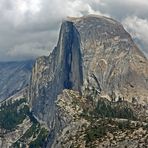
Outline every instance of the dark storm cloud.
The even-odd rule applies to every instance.
[[[140,0],[142,1],[134,0],[123,0],[125,1],[117,0],[63,0],[21,0],[0,0],[0,60],[18,60],[34,58],[43,55],[48,55],[53,48],[56,44],[61,21],[68,16],[81,16],[84,14],[86,15],[91,13],[107,15],[112,17],[122,22],[128,31],[129,29],[133,36],[141,41],[139,42],[143,45],[143,49],[147,52],[147,48],[145,48],[148,44],[147,29],[148,31],[148,4],[147,0]],[[131,26],[136,23],[136,26]]]

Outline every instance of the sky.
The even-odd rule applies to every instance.
[[[58,37],[60,26],[62,21],[68,16],[73,16],[78,17],[89,14],[95,14],[104,15],[115,19],[121,22],[128,32],[130,32],[132,36],[141,48],[144,53],[148,56],[148,0],[0,0],[0,61],[22,60],[26,60],[35,58],[44,55],[48,55],[56,45]]]

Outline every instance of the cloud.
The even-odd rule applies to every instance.
[[[148,56],[148,47],[147,49],[148,45],[148,21],[147,19],[143,19],[139,18],[136,16],[131,16],[133,17],[128,17],[123,20],[123,22],[122,22],[125,27],[131,34],[133,38],[133,40],[134,38],[136,42],[138,38],[138,41],[140,41],[139,43],[139,47],[140,45],[146,55]]]
[[[148,32],[141,28],[146,28],[148,19],[148,0],[126,0],[122,1],[116,0],[66,0],[20,0],[0,0],[0,46],[0,61],[5,60],[11,60],[35,58],[35,57],[43,55],[48,55],[51,50],[53,49],[57,42],[60,25],[63,19],[64,19],[68,16],[79,16],[86,15],[92,13],[110,16],[118,20],[124,24],[127,30],[128,30],[134,35],[132,36],[139,39],[144,48],[145,52],[148,52],[146,48],[148,42],[147,33]],[[132,29],[131,24],[135,24],[135,22],[139,26]],[[138,24],[137,22],[142,22]],[[135,32],[135,34],[132,33]]]
[[[47,47],[45,48],[42,43],[41,45],[39,42],[34,42],[32,43],[27,43],[19,45],[17,45],[12,49],[7,52],[7,56],[8,54],[10,58],[12,57],[17,59],[17,60],[30,59],[40,56],[42,54],[43,54],[47,55],[48,53],[48,51],[44,49],[49,48]],[[35,50],[36,52],[33,51]],[[22,58],[23,56],[23,59]]]
[[[47,55],[53,49],[56,44],[58,36],[60,25],[63,19],[64,19],[68,16],[81,16],[84,14],[95,13],[87,2],[80,0],[74,0],[76,1],[68,0],[63,1],[59,0],[35,0],[37,1],[31,0],[1,0],[0,7],[0,54],[0,61],[4,60],[8,60],[27,59],[43,55]],[[95,12],[98,13],[100,12]]]
[[[126,17],[134,15],[135,16],[142,18],[147,18],[148,20],[148,1],[146,0],[126,0],[122,1],[118,0],[100,0],[102,3],[103,4],[99,3],[98,4],[97,6],[95,2],[92,4],[92,8],[95,10],[98,10],[103,13],[107,13],[111,15],[113,17],[119,20],[121,20],[125,18]]]

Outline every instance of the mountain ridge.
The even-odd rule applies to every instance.
[[[148,76],[148,61],[142,52],[141,52],[133,41],[131,37],[119,22],[115,22],[111,19],[102,17],[97,17],[87,16],[89,17],[73,18],[72,21],[67,20],[62,23],[58,42],[52,53],[47,57],[38,58],[34,67],[30,84],[30,89],[29,93],[30,99],[30,105],[35,115],[41,120],[46,122],[52,134],[48,147],[51,147],[54,141],[56,136],[67,124],[68,119],[64,122],[59,116],[59,107],[56,105],[57,97],[66,89],[78,91],[82,97],[91,98],[90,96],[95,96],[93,102],[97,104],[97,96],[108,99],[110,101],[117,102],[124,101],[133,102],[135,101],[142,105],[147,105],[148,99],[148,92],[147,94],[148,84],[147,80]]]
[[[139,72],[145,77],[147,77],[147,72],[148,70],[147,65],[147,61],[143,54],[135,45],[132,40],[130,35],[125,31],[121,24],[113,25],[108,24],[108,20],[104,22],[104,19],[99,19],[95,17],[87,17],[83,18],[78,18],[78,22],[74,24],[68,21],[63,22],[61,29],[57,46],[53,51],[53,52],[49,58],[51,65],[52,63],[51,58],[54,64],[51,67],[52,71],[52,75],[54,78],[54,73],[58,73],[62,76],[64,76],[60,70],[60,69],[66,71],[63,66],[64,64],[64,60],[66,55],[61,54],[69,53],[68,58],[71,58],[71,53],[67,50],[76,51],[72,48],[77,45],[76,49],[81,49],[81,53],[77,53],[77,56],[82,56],[83,63],[82,68],[83,73],[81,79],[83,83],[88,83],[89,79],[95,79],[91,82],[95,86],[99,84],[99,89],[103,90],[102,95],[108,96],[109,99],[111,96],[115,95],[115,97],[119,97],[120,94],[122,98],[123,97],[128,97],[127,99],[132,99],[132,92],[139,90],[138,88],[133,89],[133,85],[136,87],[137,84],[132,84],[128,82],[130,84],[125,84],[126,79],[122,78],[123,82],[120,81],[118,77],[122,72],[126,76],[120,76],[126,78],[128,74],[128,78],[131,75],[136,75],[137,68],[134,65],[135,61],[137,64],[138,69],[139,67],[138,73]],[[120,86],[129,88],[126,90],[122,90],[125,94],[125,95],[120,92],[111,92],[110,88],[114,89],[118,88],[119,82],[124,84],[129,86]],[[72,34],[72,27],[77,26],[75,34],[79,37],[73,37],[78,39],[82,43],[75,43],[70,39]],[[104,68],[101,74],[99,71],[98,73],[97,68]],[[109,85],[111,78],[114,82],[113,86]],[[147,83],[142,80],[138,81],[143,81],[142,83],[146,85],[146,88],[148,88]],[[135,83],[139,82],[135,79],[133,80],[129,80]],[[128,89],[132,91],[129,97],[128,94]],[[146,97],[147,92],[144,90],[144,97]],[[62,91],[66,86],[60,86]],[[139,74],[137,75],[138,79],[144,79],[139,76]],[[99,61],[102,65],[97,66]],[[59,85],[64,85],[62,81]],[[33,75],[32,79],[37,76]],[[140,84],[141,89],[144,87]],[[89,74],[89,70],[93,75]],[[72,74],[71,70],[68,72]],[[107,68],[108,72],[104,69]],[[119,74],[119,68],[121,71]],[[129,79],[133,79],[131,76]],[[97,80],[99,82],[94,82]],[[105,83],[103,82],[109,80]],[[141,97],[143,92],[141,92]],[[98,75],[98,78],[95,76]],[[68,66],[68,62],[66,66]],[[77,65],[81,65],[81,63]],[[108,68],[105,66],[109,66]],[[112,73],[112,77],[110,77]],[[108,89],[105,88],[109,87]],[[99,36],[100,33],[100,38]],[[68,75],[70,74],[65,74]],[[74,78],[69,78],[72,79]],[[118,85],[117,83],[118,80]]]
[[[28,60],[30,61],[14,61],[4,62],[0,62],[0,100],[3,100],[11,96],[27,86],[29,83],[31,74],[31,70],[34,62],[33,60]]]

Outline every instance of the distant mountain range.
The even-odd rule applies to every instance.
[[[21,90],[29,84],[32,68],[34,61],[30,60],[29,61],[25,61],[9,62],[0,62],[0,101],[5,99],[12,95]]]

